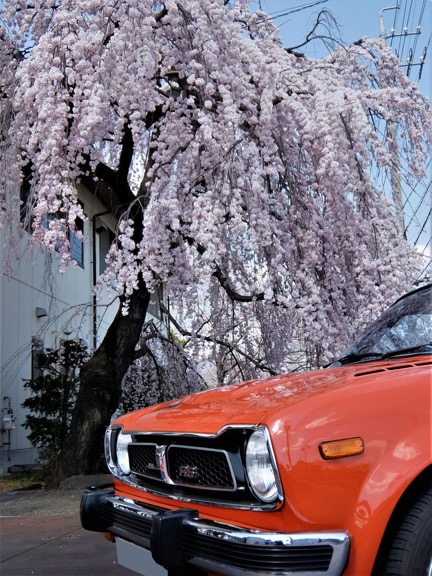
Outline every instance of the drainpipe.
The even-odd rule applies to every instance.
[[[106,215],[111,214],[111,211],[107,210],[93,215],[92,220],[92,253],[93,258],[92,269],[93,279],[92,283],[94,289],[97,279],[97,271],[96,248],[96,218]],[[92,305],[93,303],[92,312],[93,336],[93,351],[95,351],[97,346],[97,305],[96,296],[93,292]]]

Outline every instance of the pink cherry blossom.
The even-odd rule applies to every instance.
[[[0,47],[2,82],[0,104],[1,134],[0,208],[5,219],[19,215],[19,201],[14,192],[22,168],[31,166],[30,197],[33,242],[53,250],[61,239],[68,248],[66,232],[82,214],[75,185],[85,176],[108,178],[106,174],[117,174],[116,191],[124,200],[124,214],[120,214],[117,239],[109,252],[109,267],[100,282],[115,280],[119,294],[128,299],[137,289],[140,275],[152,292],[162,283],[194,334],[205,326],[205,336],[230,338],[277,370],[291,368],[299,350],[305,350],[310,365],[320,363],[349,342],[364,323],[414,282],[418,271],[417,258],[400,233],[396,213],[387,191],[378,189],[372,176],[376,167],[391,173],[393,158],[389,126],[398,127],[400,160],[414,177],[422,177],[431,151],[432,125],[430,105],[402,71],[395,56],[380,40],[367,40],[338,50],[323,60],[311,60],[285,50],[271,21],[263,13],[251,14],[246,1],[200,0],[126,0],[119,2],[92,0],[20,2],[4,0]],[[196,339],[196,355],[218,354],[219,347],[200,349]],[[48,215],[63,217],[45,224]]]

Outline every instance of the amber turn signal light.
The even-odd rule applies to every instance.
[[[327,460],[342,458],[362,454],[364,451],[364,443],[362,438],[358,437],[350,438],[324,442],[319,445],[319,449],[322,457]]]

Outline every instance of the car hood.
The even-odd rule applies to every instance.
[[[393,373],[398,364],[401,369],[414,368],[415,362],[402,359],[398,361],[365,363],[312,372],[282,375],[239,384],[226,386],[193,394],[184,398],[127,414],[116,420],[115,424],[121,424],[127,432],[139,431],[214,434],[226,426],[239,425],[257,425],[273,414],[292,405],[344,388],[343,394],[352,394],[352,388],[382,378],[391,369]]]

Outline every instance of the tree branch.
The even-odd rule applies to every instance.
[[[222,271],[220,267],[216,264],[216,268],[212,275],[218,280],[220,285],[225,291],[228,296],[232,301],[243,302],[247,302],[264,301],[264,292],[248,295],[241,294],[234,289],[230,283],[228,278]]]
[[[297,49],[301,48],[306,45],[312,40],[319,39],[325,40],[329,40],[334,43],[343,44],[330,35],[331,36],[323,35],[315,35],[316,30],[321,24],[325,23],[328,30],[330,24],[330,32],[331,30],[331,26],[335,26],[338,30],[337,22],[333,15],[325,8],[318,13],[317,18],[313,27],[311,31],[307,35],[304,41],[296,46],[285,48],[286,52],[290,53],[298,57],[304,57],[304,53],[297,52]]]
[[[215,270],[212,275],[217,279],[220,285],[225,291],[228,296],[232,301],[243,302],[249,302],[264,301],[264,292],[261,292],[254,294],[247,295],[238,293],[230,283],[228,277],[223,272],[219,265],[215,262]],[[194,238],[182,235],[183,239],[191,246],[195,246],[199,254],[202,255],[206,252],[206,248],[201,244],[197,243]]]
[[[250,362],[257,368],[272,375],[276,375],[278,373],[269,366],[254,358],[236,346],[230,343],[220,339],[202,335],[197,333],[191,334],[193,333],[183,328],[171,314],[161,301],[160,306],[161,310],[169,319],[181,335],[190,338],[194,336],[206,342],[217,344],[226,348],[231,352],[237,363],[238,362],[235,356],[235,352]]]

